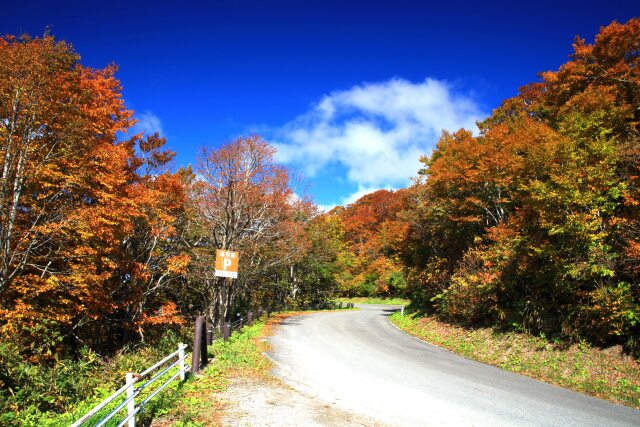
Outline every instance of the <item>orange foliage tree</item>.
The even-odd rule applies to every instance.
[[[204,148],[199,159],[197,171],[200,178],[193,181],[190,198],[195,214],[193,218],[193,240],[192,285],[198,286],[205,302],[204,309],[216,326],[231,318],[231,308],[238,305],[240,299],[250,299],[260,287],[269,271],[292,262],[304,253],[307,244],[302,219],[307,216],[310,209],[309,204],[296,198],[290,186],[290,175],[287,169],[275,163],[273,159],[275,150],[257,135],[237,139],[215,150]],[[238,280],[214,277],[215,248],[240,251]]]
[[[640,213],[638,209],[638,136],[640,89],[640,19],[634,19],[626,24],[614,23],[602,29],[593,45],[576,38],[572,59],[555,72],[542,73],[542,81],[522,88],[518,96],[505,101],[480,127],[479,137],[465,130],[444,134],[432,156],[423,158],[422,178],[412,192],[416,208],[407,215],[412,226],[407,254],[411,296],[417,304],[434,309],[450,319],[472,323],[498,323],[575,338],[584,337],[600,343],[625,342],[634,349],[640,323],[640,288],[637,264]]]
[[[112,342],[115,324],[121,330],[125,321],[135,322],[134,315],[126,319],[117,314],[140,302],[139,296],[130,292],[133,278],[149,274],[148,263],[135,258],[154,251],[136,251],[133,261],[138,271],[123,272],[120,268],[130,236],[138,232],[142,223],[157,236],[165,236],[173,231],[166,228],[171,219],[165,215],[176,201],[167,189],[179,191],[180,184],[168,175],[153,178],[138,171],[144,165],[165,163],[166,158],[158,150],[163,141],[139,137],[119,142],[118,135],[134,123],[131,111],[125,108],[115,66],[93,69],[82,66],[77,55],[70,46],[46,35],[41,38],[0,38],[0,156],[2,160],[0,180],[0,330],[4,336],[22,340],[23,347],[36,356],[83,344],[92,346]],[[144,277],[148,285],[154,281]]]
[[[337,255],[336,279],[340,285],[340,290],[344,295],[353,296],[378,295],[383,296],[396,295],[402,292],[403,285],[402,266],[399,257],[399,250],[408,229],[408,223],[401,218],[400,213],[405,208],[406,198],[406,190],[397,191],[378,190],[343,208],[337,208],[326,214],[340,231],[340,238],[343,243]]]

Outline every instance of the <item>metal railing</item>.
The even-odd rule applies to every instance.
[[[185,352],[187,345],[180,343],[177,350],[139,374],[127,373],[125,377],[126,384],[97,405],[74,423],[70,427],[90,426],[95,427],[103,427],[126,408],[126,415],[116,426],[121,427],[126,424],[130,427],[135,427],[136,416],[153,398],[178,377],[182,381],[189,370],[195,374],[199,372],[200,368],[207,364],[207,345],[218,339],[228,340],[232,332],[241,330],[244,326],[253,324],[253,312],[248,312],[246,318],[238,316],[237,321],[224,323],[221,329],[210,329],[209,325],[204,316],[200,316],[196,321],[196,331],[192,356],[192,366],[186,365],[185,361],[189,355]],[[167,380],[145,397],[136,406],[136,398],[141,397],[142,392],[155,382],[170,372],[175,366],[179,366],[178,371],[172,374]],[[88,422],[103,410],[121,399],[123,394],[125,395],[122,401],[95,423],[89,424]],[[135,388],[135,384],[170,362],[171,363],[155,374],[146,382]],[[258,310],[258,319],[262,316],[264,310]]]
[[[186,344],[180,343],[176,351],[167,356],[155,364],[139,374],[131,373],[127,373],[125,377],[126,384],[101,402],[70,426],[77,427],[84,425],[93,417],[106,407],[117,400],[121,396],[126,393],[125,399],[98,421],[93,427],[102,427],[111,420],[126,407],[127,415],[116,426],[121,427],[128,423],[128,427],[135,427],[135,417],[145,406],[152,399],[173,381],[179,377],[181,381],[185,379],[185,374],[191,368],[184,363],[188,356],[186,352]],[[178,365],[178,371],[172,375],[167,380],[154,390],[137,405],[135,400],[144,390],[164,376]],[[134,385],[161,367],[168,364],[168,365],[154,375],[146,382],[136,387]],[[176,357],[176,361],[171,361]]]

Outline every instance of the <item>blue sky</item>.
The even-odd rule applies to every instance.
[[[538,1],[534,2],[422,1],[249,1],[239,0],[184,2],[88,1],[8,2],[0,15],[0,34],[41,34],[48,25],[55,36],[72,43],[87,66],[100,67],[117,62],[125,100],[140,120],[139,130],[160,130],[167,138],[170,147],[177,152],[176,166],[193,163],[199,146],[218,146],[237,136],[255,131],[279,148],[278,160],[304,174],[310,195],[322,206],[347,203],[372,189],[405,187],[418,170],[417,156],[430,153],[442,128],[472,127],[475,120],[483,118],[505,98],[515,95],[519,86],[535,80],[539,71],[554,69],[567,60],[575,34],[592,41],[600,26],[615,20],[623,22],[640,14],[635,1]]]

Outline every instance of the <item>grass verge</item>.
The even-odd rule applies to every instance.
[[[264,339],[273,333],[273,328],[281,321],[289,316],[308,314],[312,312],[290,312],[276,315],[265,322],[259,321],[250,326],[246,327],[239,333],[234,333],[227,342],[218,341],[209,347],[209,356],[214,358],[198,377],[192,377],[183,386],[180,397],[176,399],[173,408],[157,415],[162,415],[152,423],[152,427],[195,427],[220,425],[220,418],[223,413],[225,404],[218,399],[217,395],[227,389],[232,379],[240,377],[256,377],[263,381],[276,381],[270,374],[272,366],[270,361],[264,354],[269,348]]]
[[[594,348],[583,342],[571,345],[550,343],[547,339],[523,333],[510,332],[504,333],[488,328],[467,329],[462,327],[448,324],[429,317],[418,318],[411,315],[402,316],[395,312],[391,317],[391,321],[402,330],[428,342],[455,352],[466,357],[563,387],[640,409],[640,362],[632,357],[624,354],[619,346],[606,349]]]

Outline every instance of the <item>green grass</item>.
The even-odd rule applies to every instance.
[[[215,425],[220,425],[219,417],[224,405],[215,396],[226,389],[231,379],[241,376],[255,376],[266,379],[272,366],[263,353],[266,349],[266,345],[261,339],[270,333],[271,325],[264,322],[256,322],[252,325],[244,327],[240,333],[234,333],[228,341],[216,341],[213,346],[209,346],[210,363],[198,376],[190,378],[184,386],[174,407],[162,414],[161,418],[154,421],[154,426],[197,427]]]
[[[233,334],[227,342],[220,340],[215,342],[212,351],[214,358],[213,367],[219,370],[228,372],[231,371],[235,374],[241,373],[245,375],[262,375],[269,370],[271,365],[262,353],[264,349],[262,345],[259,345],[258,339],[262,337],[265,326],[265,322],[255,322],[253,325],[246,327],[239,333]]]
[[[623,354],[620,347],[605,349],[594,348],[583,342],[571,345],[564,345],[552,343],[545,339],[524,333],[508,332],[499,332],[489,328],[469,329],[445,323],[430,317],[417,318],[411,315],[400,316],[400,312],[391,315],[391,321],[400,328],[428,342],[453,351],[468,358],[476,360],[564,387],[630,406],[640,408],[640,363],[631,356]]]
[[[410,302],[408,299],[398,298],[372,297],[353,297],[349,298],[340,298],[336,299],[336,302],[348,303],[351,302],[361,304],[379,304],[402,305],[406,305]]]

